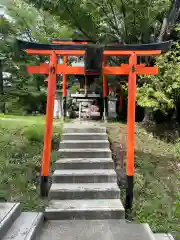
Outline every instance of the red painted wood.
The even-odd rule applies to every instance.
[[[57,75],[56,74],[57,60],[58,60],[56,55],[54,54],[53,54],[50,59],[50,67],[52,70],[53,71],[49,71],[48,84],[48,94],[47,98],[46,117],[45,135],[44,138],[44,145],[42,161],[41,172],[41,176],[49,176],[50,169],[50,165],[51,147],[51,142],[53,130],[53,120],[54,106],[54,102],[56,91],[56,79]]]
[[[26,51],[28,54],[35,55],[52,55],[53,51],[56,55],[58,55],[65,56],[63,55],[72,56],[82,56],[86,53],[85,52],[84,50],[42,50],[26,49]],[[128,55],[130,56],[133,52],[138,56],[146,56],[159,55],[161,54],[161,50],[157,50],[151,51],[152,50],[144,51],[132,51],[114,50],[105,50],[104,53],[105,56],[124,56]]]
[[[128,83],[128,110],[127,129],[127,155],[126,168],[126,172],[127,176],[134,176],[134,153],[135,133],[135,116],[136,96],[136,73],[137,75],[135,68],[136,70],[137,56],[134,54],[133,53],[130,57],[129,61],[130,69]]]

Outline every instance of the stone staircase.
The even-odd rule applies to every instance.
[[[53,182],[49,193],[50,203],[45,212],[45,218],[48,220],[45,224],[41,234],[40,240],[47,240],[51,239],[56,240],[110,240],[171,240],[167,234],[153,234],[148,224],[143,224],[127,223],[124,218],[124,208],[120,199],[120,191],[117,185],[117,177],[114,170],[112,157],[106,132],[106,128],[82,123],[82,125],[72,125],[66,126],[62,140],[60,144],[59,159],[56,163],[56,169],[53,175]]]
[[[153,234],[148,224],[143,224],[127,223],[124,218],[124,209],[120,199],[120,191],[117,185],[117,180],[115,172],[113,168],[113,163],[107,135],[105,127],[83,124],[75,127],[70,125],[65,128],[63,139],[60,144],[59,159],[56,163],[56,169],[53,175],[53,180],[49,194],[49,204],[44,213],[28,212],[22,212],[21,204],[17,203],[0,203],[0,240],[81,240],[125,240],[173,240],[172,236],[168,234]]]
[[[83,219],[119,219],[124,218],[124,209],[120,199],[120,191],[117,185],[117,179],[116,174],[113,168],[113,162],[105,127],[91,127],[86,127],[65,127],[64,132],[63,139],[60,144],[59,155],[60,159],[56,163],[56,169],[53,175],[53,182],[50,189],[49,196],[50,202],[45,211],[45,215],[46,219],[51,220]]]

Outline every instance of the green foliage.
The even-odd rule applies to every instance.
[[[43,143],[44,139],[45,127],[44,123],[39,124],[37,121],[35,124],[30,125],[23,130],[23,134],[30,142],[34,143],[38,142],[39,143]],[[59,138],[62,132],[61,125],[60,127],[54,126],[53,135],[53,142],[55,143],[59,141]]]
[[[180,95],[180,57],[179,53],[180,49],[180,44],[176,42],[173,46],[171,51],[160,56],[156,60],[156,64],[159,69],[159,74],[154,76],[146,76],[146,78],[143,77],[140,81],[144,81],[143,86],[137,89],[137,101],[140,106],[152,108],[154,110],[160,110],[166,113],[170,109],[175,108],[176,102]]]
[[[26,65],[39,65],[39,63],[48,59],[46,58],[36,56],[30,57],[19,53],[16,44],[16,38],[22,38],[25,40],[32,42],[48,42],[52,38],[67,37],[71,35],[71,30],[66,27],[59,17],[52,16],[48,11],[38,10],[31,4],[27,4],[24,0],[10,0],[6,7],[6,15],[0,15],[0,57],[4,58],[2,65],[2,71],[9,73],[11,77],[3,80],[4,89],[2,95],[0,95],[0,102],[6,102],[6,112],[21,113],[31,113],[35,111],[42,113],[44,110],[46,95],[44,81],[45,77],[36,75],[28,75],[26,71]],[[7,79],[8,87],[4,84]]]
[[[36,125],[32,125],[28,127],[25,129],[23,134],[24,134],[27,139],[31,142],[39,142],[43,143],[44,137],[44,125],[40,124],[38,125],[37,123]]]
[[[14,120],[12,120],[13,115],[8,118],[6,115],[6,121],[1,119],[0,122],[0,176],[1,174],[0,183],[0,197],[1,201],[20,201],[23,205],[25,211],[33,210],[34,211],[42,211],[47,201],[40,199],[39,194],[39,179],[40,175],[41,159],[43,147],[43,134],[44,122],[42,118],[38,117],[14,117]],[[53,147],[51,162],[53,168],[53,163],[57,157],[56,152],[54,147],[58,146],[60,137],[62,132],[62,127],[60,123],[55,127],[55,131],[52,139],[55,144],[52,145]]]
[[[171,1],[169,0],[161,0],[155,1],[143,0],[139,1],[129,0],[81,0],[76,1],[72,0],[59,0],[53,1],[45,0],[40,2],[39,0],[27,0],[27,2],[32,2],[38,7],[50,10],[48,11],[55,16],[60,16],[65,23],[73,29],[77,29],[80,31],[80,35],[84,37],[95,41],[106,42],[113,40],[118,40],[124,43],[130,43],[149,42],[152,38],[155,39],[159,33],[161,26],[162,19],[169,8]]]
[[[134,206],[133,205],[134,213],[134,217],[136,222],[146,223],[150,224],[152,231],[162,233],[167,232],[172,233],[175,239],[179,239],[179,227],[180,207],[179,202],[180,198],[179,194],[180,190],[180,175],[178,165],[179,161],[176,157],[173,144],[164,142],[164,141],[154,137],[136,124],[135,151],[135,163]],[[118,151],[120,143],[122,144],[125,150],[126,142],[126,125],[114,123],[108,125],[108,131],[112,145],[113,153],[116,157],[116,164],[119,164],[120,159],[116,153]]]
[[[27,4],[25,1],[21,0],[12,0],[10,4],[8,6],[8,13],[14,21],[14,26],[18,27],[16,30],[16,36],[22,37],[21,36],[23,35],[29,41],[49,42],[50,37],[51,38],[59,38],[63,36],[67,36],[71,34],[71,32],[61,21],[59,17],[55,17],[50,15],[49,11],[38,10],[31,4]]]
[[[71,90],[70,88],[71,93],[75,93],[80,90],[80,88],[79,84],[74,84],[73,86],[72,84]]]
[[[142,0],[138,1],[128,0],[90,0],[80,0],[76,1],[72,0],[62,0],[52,1],[46,0],[42,1],[36,0],[11,0],[7,7],[7,13],[9,17],[0,17],[0,32],[2,39],[0,46],[0,55],[6,58],[3,62],[3,70],[12,73],[11,81],[11,88],[4,88],[5,95],[0,96],[1,102],[10,102],[16,98],[16,105],[22,105],[26,108],[18,108],[23,112],[41,111],[35,103],[44,104],[44,99],[35,97],[42,95],[44,88],[44,77],[36,76],[27,76],[24,65],[35,65],[39,64],[40,59],[36,57],[31,58],[26,56],[18,57],[14,54],[15,48],[14,42],[16,37],[20,37],[28,41],[49,42],[49,38],[67,38],[72,36],[76,37],[90,39],[96,42],[107,43],[107,42],[117,40],[123,43],[145,43],[154,41],[158,38],[164,16],[167,14],[171,4],[171,0],[160,0],[156,1]],[[157,58],[157,63],[160,67],[161,76],[155,77],[147,78],[143,87],[138,88],[137,98],[138,102],[141,106],[150,107],[155,110],[159,109],[165,111],[174,107],[174,94],[179,87],[178,83],[173,81],[172,77],[177,78],[175,74],[174,60],[169,60],[169,54]],[[165,89],[163,84],[170,75],[173,82],[172,88],[168,79]],[[11,104],[7,104],[9,111],[11,111]],[[158,84],[163,76],[163,83]],[[162,71],[168,66],[166,73]],[[34,99],[32,105],[30,99]],[[79,31],[73,33],[74,29]]]

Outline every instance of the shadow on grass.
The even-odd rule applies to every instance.
[[[162,140],[168,143],[175,143],[180,136],[180,128],[179,124],[175,122],[171,122],[159,124],[156,124],[152,122],[148,122],[150,123],[144,124],[140,123],[140,126],[143,126],[146,130],[148,133],[152,133],[154,137],[157,137]]]

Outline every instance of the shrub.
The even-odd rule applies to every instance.
[[[35,125],[31,125],[27,127],[24,131],[24,134],[27,139],[31,142],[36,142],[43,143],[44,137],[44,125],[42,124],[37,124]]]

